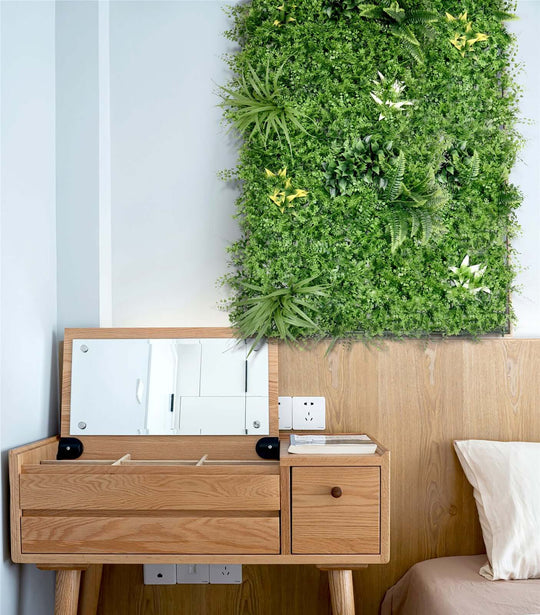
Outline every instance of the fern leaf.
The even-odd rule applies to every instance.
[[[420,44],[414,33],[408,25],[402,25],[395,24],[390,27],[391,33],[398,38],[408,42],[413,45],[420,47]]]
[[[401,44],[403,48],[413,60],[419,64],[424,64],[424,55],[418,42],[414,43],[398,34],[394,35],[401,39]]]
[[[422,228],[422,241],[426,243],[431,236],[433,228],[433,218],[431,212],[422,209],[417,212],[419,219],[420,225]]]
[[[391,250],[393,254],[402,244],[407,239],[409,226],[408,223],[408,217],[406,213],[397,209],[393,209],[390,214],[389,227],[391,239]]]
[[[417,211],[413,209],[410,213],[411,226],[410,231],[410,236],[413,237],[415,236],[420,228],[421,224],[419,216]]]
[[[407,11],[404,21],[404,23],[410,23],[415,24],[424,25],[437,22],[439,19],[439,15],[435,12],[426,10],[418,9],[413,9]]]
[[[401,150],[395,161],[395,166],[388,180],[384,193],[384,198],[390,201],[395,201],[401,192],[406,163],[404,154]]]

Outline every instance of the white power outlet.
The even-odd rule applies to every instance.
[[[212,564],[210,567],[210,584],[242,584],[242,565],[228,565]]]
[[[210,579],[209,564],[182,564],[176,566],[176,582],[179,584],[206,584],[210,583]]]
[[[292,426],[294,430],[321,430],[325,429],[325,397],[293,397],[292,412]]]
[[[279,430],[288,430],[292,429],[292,417],[293,397],[279,397],[278,400],[279,424]]]
[[[163,565],[157,564],[145,564],[143,567],[144,585],[172,585],[176,584],[176,564],[167,564]]]

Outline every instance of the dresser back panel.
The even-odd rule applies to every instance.
[[[473,342],[465,340],[388,342],[378,347],[355,343],[349,349],[338,345],[326,356],[327,344],[322,344],[303,350],[282,346],[279,350],[279,395],[322,395],[326,397],[327,432],[368,432],[391,449],[391,562],[386,565],[376,565],[354,572],[358,615],[375,615],[385,591],[415,562],[439,556],[482,553],[483,545],[471,489],[462,472],[452,447],[453,439],[469,438],[540,441],[540,340],[499,338]],[[240,586],[199,586],[143,587],[140,566],[106,566],[99,615],[129,615],[143,612],[147,615],[175,615],[179,612],[200,615],[302,615],[307,612],[322,615],[329,613],[327,579],[311,566],[244,566],[245,583]]]

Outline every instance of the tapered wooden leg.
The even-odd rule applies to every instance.
[[[355,615],[354,596],[352,570],[328,570],[332,609],[333,615]]]
[[[57,570],[56,575],[55,608],[55,615],[77,615],[81,570],[71,569],[66,569],[62,570]]]
[[[79,615],[96,615],[98,606],[103,568],[103,565],[98,564],[96,565],[89,565],[82,576],[79,606]]]

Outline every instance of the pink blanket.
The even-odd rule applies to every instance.
[[[381,615],[540,615],[540,579],[508,581],[489,581],[479,575],[479,569],[487,562],[486,555],[437,558],[417,563],[386,593],[381,609]]]

